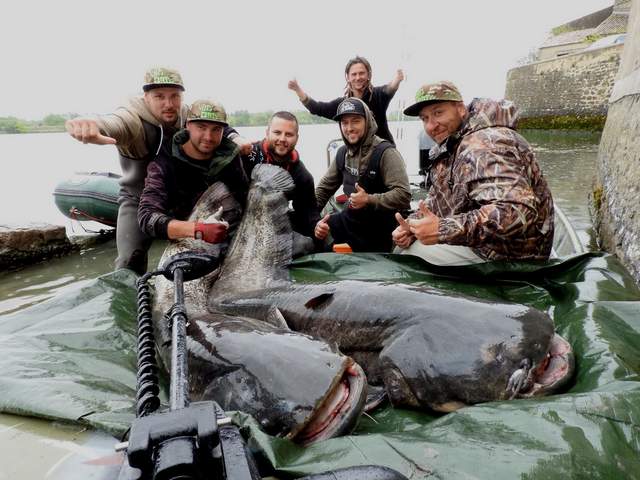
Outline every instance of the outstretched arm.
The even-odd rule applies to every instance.
[[[110,144],[114,145],[117,143],[116,139],[102,134],[95,119],[85,118],[77,118],[75,119],[67,120],[65,123],[65,127],[67,131],[73,138],[86,144],[88,143],[102,145],[106,145]]]

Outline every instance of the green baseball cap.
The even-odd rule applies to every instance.
[[[157,88],[169,87],[178,88],[183,91],[185,90],[181,76],[176,70],[162,67],[155,67],[148,70],[145,74],[144,78],[143,91],[147,92],[152,89]]]
[[[204,99],[200,100],[196,100],[188,109],[186,121],[204,121],[218,123],[226,126],[228,125],[226,112],[223,106],[219,103],[212,100]]]
[[[426,84],[419,88],[415,96],[415,103],[404,110],[404,114],[410,116],[418,116],[422,108],[426,105],[432,103],[444,101],[449,101],[462,102],[463,100],[459,91],[453,83],[446,81],[440,81],[432,84]]]

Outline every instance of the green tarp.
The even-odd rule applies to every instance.
[[[576,376],[566,392],[550,397],[475,405],[444,416],[387,407],[362,420],[353,435],[334,439],[304,448],[263,434],[253,420],[238,413],[235,418],[245,426],[251,448],[275,467],[278,476],[295,476],[358,464],[388,465],[410,478],[497,479],[528,478],[640,478],[640,293],[632,279],[612,255],[587,254],[546,263],[495,263],[466,267],[436,267],[410,256],[362,254],[343,255],[323,254],[300,258],[292,267],[293,279],[302,282],[320,282],[338,279],[380,280],[430,285],[449,292],[526,303],[551,313],[559,333],[572,344],[576,357]],[[124,431],[132,419],[135,382],[135,277],[124,270],[100,277],[64,295],[16,313],[0,317],[0,411],[83,422],[118,435]]]

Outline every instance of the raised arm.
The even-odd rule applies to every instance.
[[[299,99],[303,104],[308,100],[308,96],[302,89],[299,85],[296,79],[294,78],[288,82],[288,88],[296,93]]]
[[[386,86],[387,93],[391,94],[395,94],[395,93],[398,89],[400,84],[405,78],[404,73],[402,69],[398,69],[394,77]]]

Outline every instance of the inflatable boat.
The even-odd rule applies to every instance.
[[[116,227],[118,208],[118,197],[120,187],[118,181],[121,176],[110,172],[77,172],[73,176],[58,183],[53,192],[55,203],[62,214],[71,219],[82,221],[95,221],[111,227]]]

